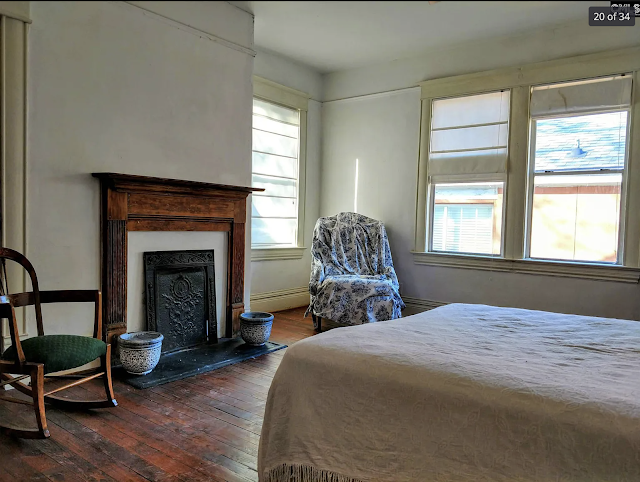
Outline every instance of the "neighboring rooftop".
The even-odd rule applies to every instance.
[[[610,113],[586,115],[573,117],[538,120],[537,124],[535,160],[536,164],[536,171],[557,170],[567,170],[620,169],[624,167],[628,113],[623,111]]]

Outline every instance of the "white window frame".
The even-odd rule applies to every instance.
[[[533,64],[525,66],[431,80],[420,83],[421,91],[421,127],[416,210],[414,259],[415,264],[538,274],[636,283],[640,282],[640,195],[640,47],[625,49]],[[623,248],[618,256],[620,264],[541,260],[527,258],[525,254],[527,223],[530,124],[529,107],[531,88],[537,85],[573,81],[627,73],[633,73],[633,88],[628,130],[626,178],[623,182],[624,211],[620,243]],[[428,251],[429,233],[431,229],[432,205],[428,168],[432,100],[443,98],[479,94],[504,89],[511,90],[507,171],[503,202],[504,206],[502,244],[502,257],[465,254],[454,254]]]
[[[300,114],[298,168],[298,190],[297,194],[298,206],[296,246],[283,247],[251,248],[251,261],[259,261],[293,259],[301,259],[305,251],[304,242],[305,209],[306,189],[306,161],[307,117],[309,95],[305,93],[254,75],[253,80],[253,97],[286,107],[298,110]]]

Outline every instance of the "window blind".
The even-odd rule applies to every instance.
[[[492,254],[493,232],[493,204],[439,204],[434,207],[433,240],[432,250],[437,251],[444,251],[488,254]]]
[[[264,192],[254,193],[252,197],[252,246],[257,247],[280,246],[296,246],[298,207],[298,187],[300,114],[298,110],[285,107],[254,97],[253,109],[252,186],[264,188]]]
[[[628,74],[623,76],[618,76],[540,86],[532,87],[530,110],[532,118],[565,114],[578,114],[588,112],[607,111],[628,108],[631,104],[632,76]]]
[[[510,91],[503,91],[490,93],[436,100],[432,101],[431,136],[429,154],[429,172],[430,176],[445,175],[466,175],[502,173],[506,172]]]

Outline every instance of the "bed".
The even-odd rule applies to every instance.
[[[261,482],[315,482],[402,481],[457,482],[500,481],[640,481],[640,322],[476,305],[452,304],[403,319],[336,329],[298,342],[287,350],[269,392],[259,450],[258,469]]]

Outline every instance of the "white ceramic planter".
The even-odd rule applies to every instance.
[[[135,375],[145,375],[151,372],[156,366],[160,358],[163,338],[163,334],[156,332],[136,332],[134,333],[127,333],[119,336],[118,344],[120,360],[124,369],[129,373]]]
[[[274,316],[273,314],[264,312],[247,312],[240,315],[241,336],[247,344],[255,346],[260,346],[265,344],[269,339],[273,322]]]

